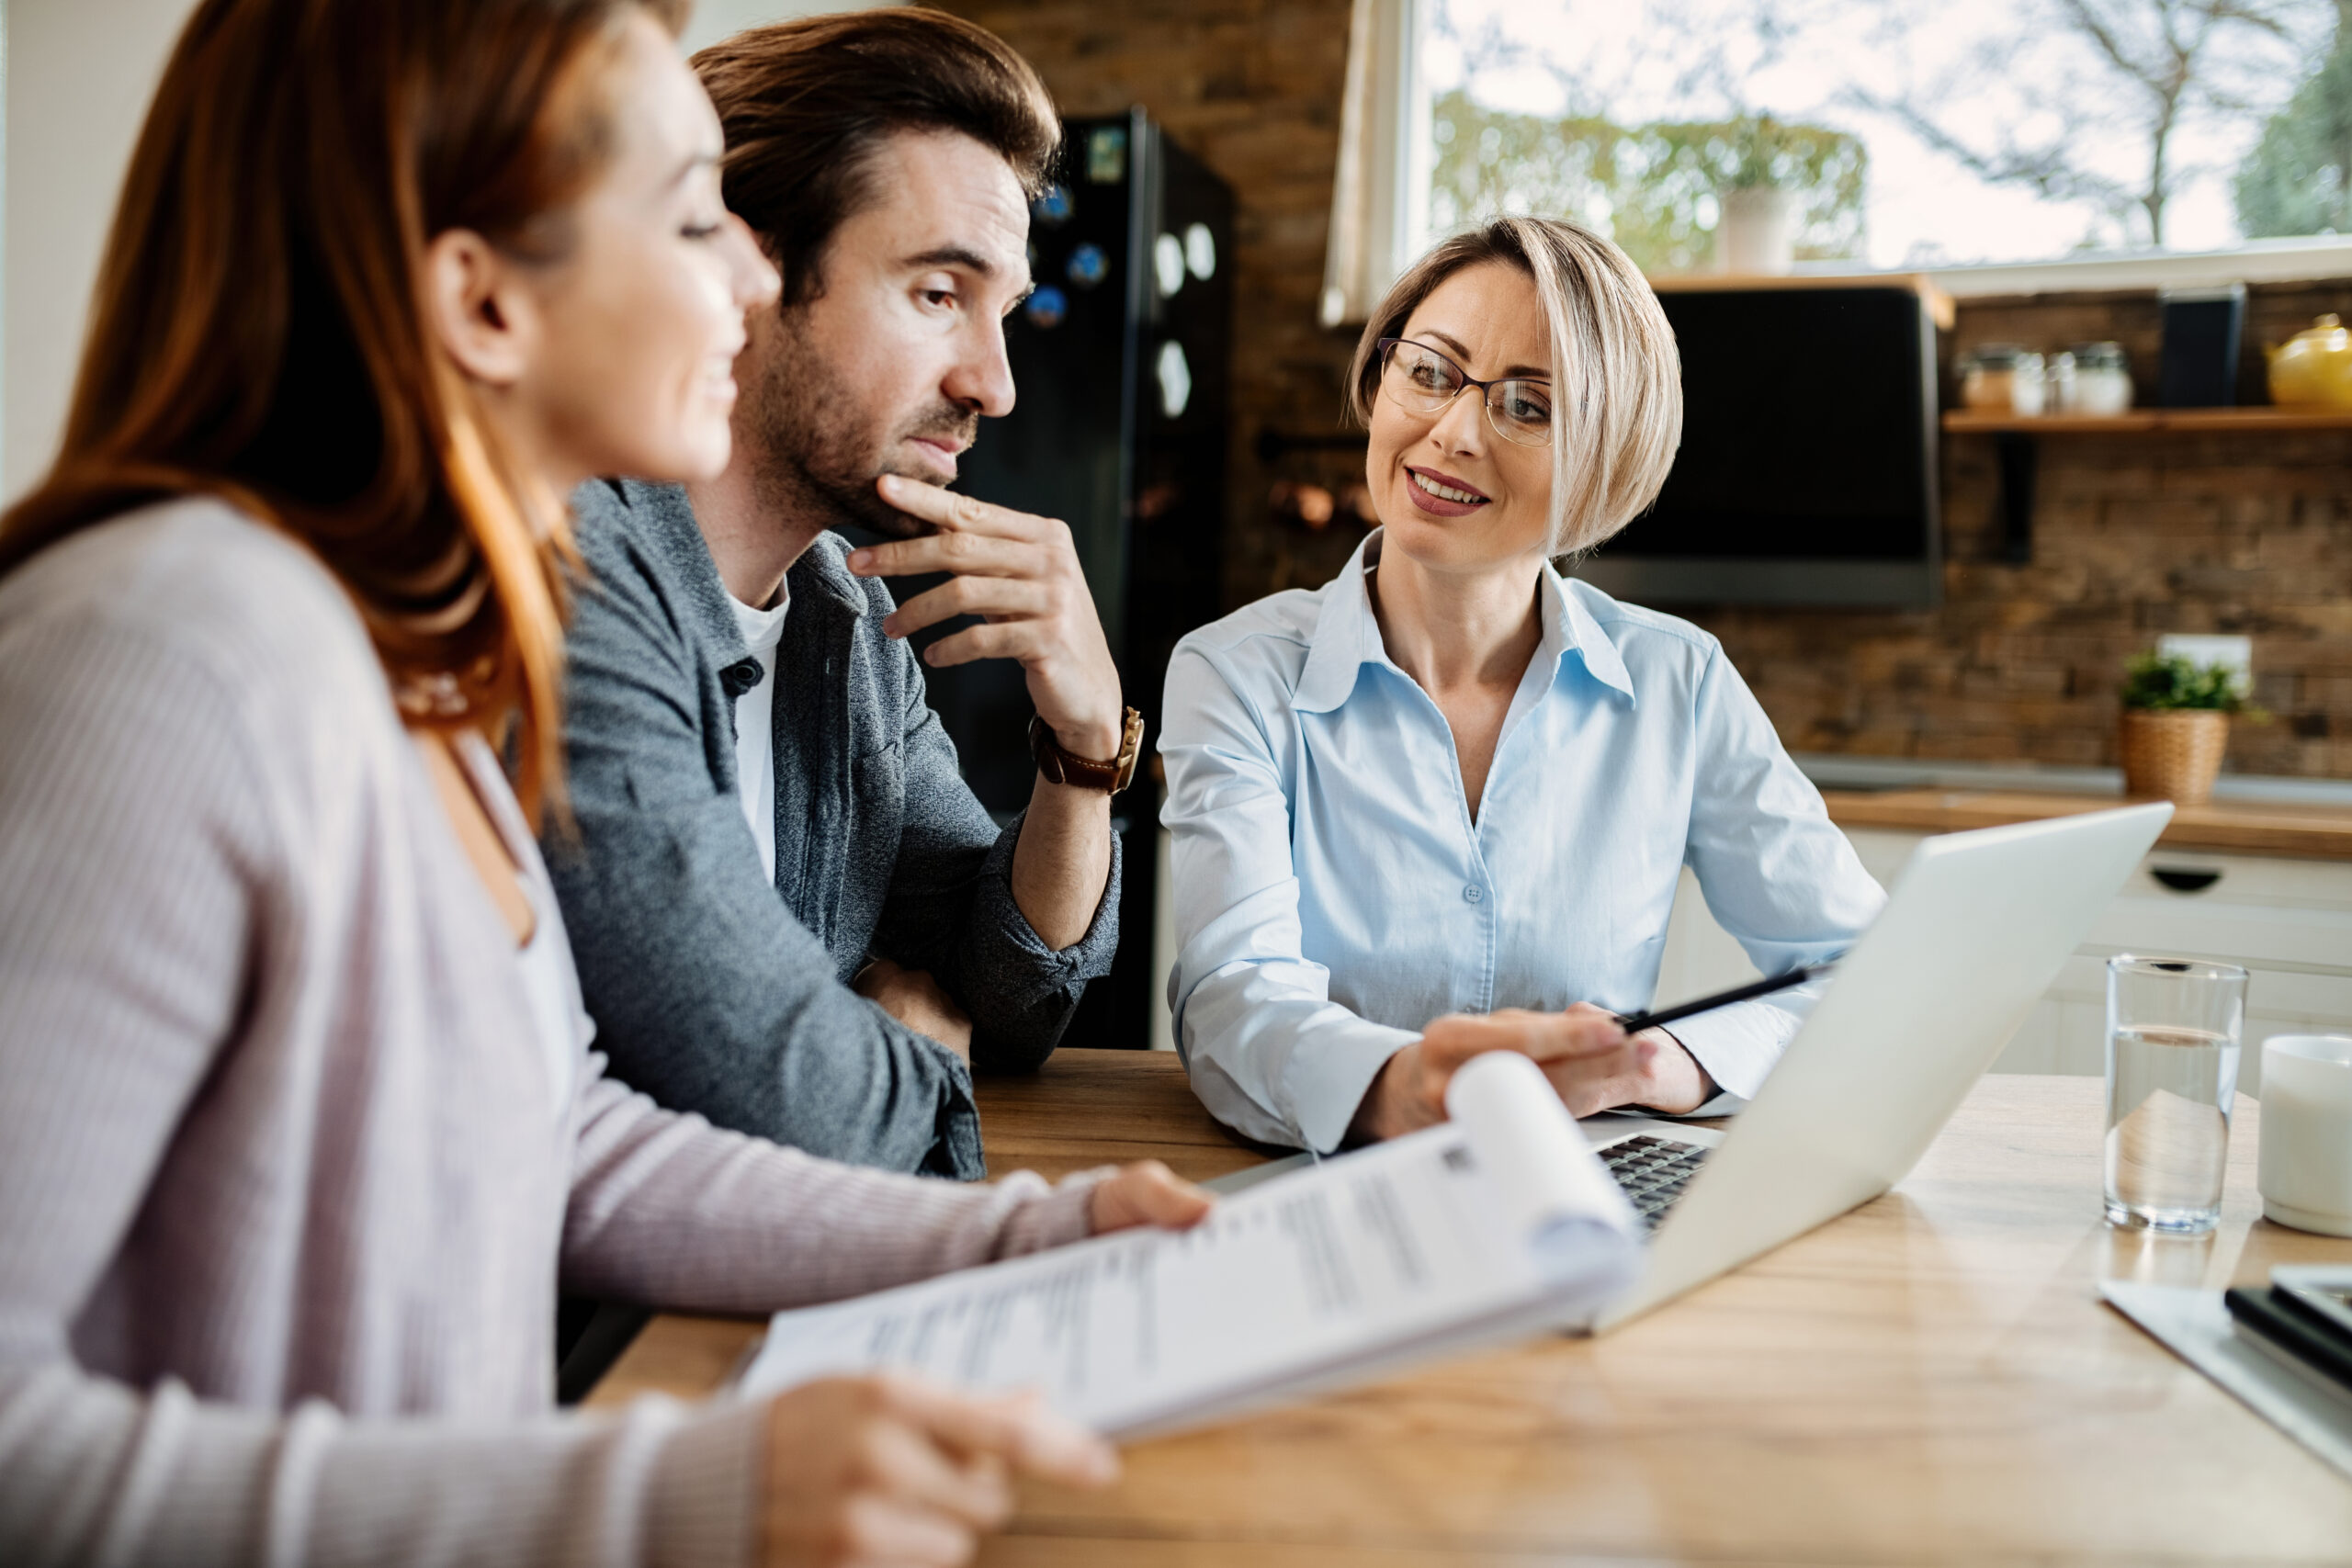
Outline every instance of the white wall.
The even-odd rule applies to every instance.
[[[5,378],[0,379],[0,498],[14,498],[42,474],[53,454],[78,358],[95,271],[133,141],[166,57],[194,0],[6,0],[0,22],[5,28],[5,169],[0,169],[0,344],[5,346]],[[758,23],[846,6],[786,0],[701,0],[683,43],[690,51]]]
[[[689,53],[750,27],[809,15],[865,8],[852,0],[816,0],[816,4],[801,0],[697,0],[682,44]]]
[[[78,355],[95,270],[133,141],[165,58],[193,0],[8,0],[6,9],[7,69],[6,123],[4,306],[0,306],[0,333],[5,333],[5,434],[0,435],[0,496],[14,497],[41,474],[53,453]]]

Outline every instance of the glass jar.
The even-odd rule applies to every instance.
[[[2098,416],[2120,415],[2131,409],[2133,392],[2126,355],[2119,343],[2108,341],[2077,344],[2057,356],[2052,374],[2056,408],[2069,413]]]
[[[2045,406],[2046,378],[2043,355],[2012,344],[1980,344],[1958,360],[1962,404],[1971,411],[2010,413],[2024,416],[2041,415]]]

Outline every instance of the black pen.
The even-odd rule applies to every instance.
[[[1800,985],[1832,969],[1833,964],[1826,963],[1802,966],[1778,976],[1759,980],[1657,1011],[1621,1017],[1620,1021],[1628,1035],[1729,1005]]]

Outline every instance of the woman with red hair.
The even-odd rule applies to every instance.
[[[616,1299],[748,1313],[847,1295],[1131,1224],[1197,1219],[1205,1201],[1159,1170],[966,1188],[833,1166],[662,1111],[602,1075],[532,828],[563,817],[559,734],[565,494],[594,473],[700,479],[724,468],[744,311],[774,301],[775,274],[718,200],[718,124],[674,49],[676,8],[607,0],[204,0],[177,44],[137,146],[107,254],[62,448],[51,474],[0,524],[0,1557],[13,1562],[957,1562],[1008,1509],[1011,1470],[1099,1481],[1108,1450],[1035,1409],[889,1380],[841,1380],[756,1403],[579,1418],[551,1411],[551,1330],[558,1283]]]

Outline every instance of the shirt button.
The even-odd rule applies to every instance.
[[[1483,900],[1483,890],[1475,884],[1464,886],[1463,896],[1466,902],[1476,905]]]

